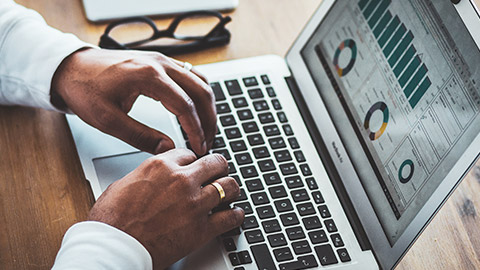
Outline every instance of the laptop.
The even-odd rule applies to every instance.
[[[96,22],[129,17],[142,16],[164,15],[173,14],[199,10],[233,10],[238,4],[238,0],[210,0],[206,1],[188,0],[177,0],[173,1],[165,0],[138,0],[134,1],[130,0],[83,0],[86,16],[89,21]]]
[[[478,9],[469,1],[413,0],[409,1],[371,0],[345,1],[324,0],[293,45],[285,58],[270,55],[197,66],[209,78],[216,97],[219,129],[212,152],[223,154],[229,161],[230,175],[237,180],[241,188],[241,195],[233,204],[242,207],[246,213],[245,222],[241,227],[224,234],[202,248],[173,265],[171,269],[391,269],[395,267],[478,158],[480,151],[480,21]],[[150,156],[92,128],[70,114],[68,119],[84,171],[96,198],[114,181],[129,172]],[[178,147],[189,147],[188,141],[174,117],[157,102],[142,97],[135,104],[131,116],[170,135]]]

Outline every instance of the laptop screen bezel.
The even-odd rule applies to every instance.
[[[389,269],[395,266],[432,219],[436,213],[446,201],[478,158],[480,146],[480,134],[475,138],[464,154],[456,163],[450,172],[445,178],[392,247],[384,233],[380,233],[383,229],[370,202],[351,161],[348,156],[327,109],[317,91],[311,91],[317,88],[301,55],[301,51],[314,33],[336,1],[332,0],[324,0],[303,30],[287,54],[286,60],[305,100],[308,108],[312,116],[338,172],[341,179],[331,179],[342,181],[353,204],[356,212],[371,244],[374,253],[381,268]],[[455,7],[480,50],[480,29],[474,29],[480,23],[480,19],[473,4],[468,0],[463,0]]]

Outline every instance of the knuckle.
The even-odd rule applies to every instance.
[[[166,162],[164,159],[157,155],[157,156],[152,157],[148,159],[145,161],[146,165],[150,168],[162,168],[166,166]]]
[[[192,115],[195,110],[195,106],[194,102],[190,97],[186,96],[185,96],[180,104],[180,107],[181,115]]]
[[[226,188],[231,191],[232,195],[235,196],[239,194],[240,193],[240,189],[238,184],[235,180],[235,179],[231,177],[227,177],[229,178],[226,178]]]
[[[203,87],[202,88],[201,95],[203,99],[208,100],[213,102],[215,99],[214,93],[211,87],[210,87],[206,85]]]

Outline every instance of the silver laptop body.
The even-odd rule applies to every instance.
[[[216,93],[220,132],[214,151],[230,154],[231,174],[237,176],[245,195],[233,204],[248,205],[247,223],[236,231],[229,232],[173,265],[173,269],[391,269],[397,264],[478,158],[480,146],[480,81],[480,20],[478,11],[470,0],[463,0],[455,5],[447,1],[414,0],[410,1],[367,0],[347,1],[324,0],[288,53],[286,59],[270,55],[198,66],[199,70],[208,77]],[[130,146],[87,125],[76,116],[68,115],[67,119],[71,129],[85,174],[96,198],[113,182],[135,168],[151,155],[139,152]],[[175,118],[158,102],[142,97],[136,103],[130,115],[146,124],[170,135],[178,147],[189,146]]]

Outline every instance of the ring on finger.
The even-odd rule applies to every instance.
[[[188,62],[184,62],[183,67],[187,72],[188,70],[188,72],[192,70],[193,66],[192,64]]]
[[[215,182],[209,184],[213,186],[214,186],[218,192],[218,193],[220,197],[220,203],[222,203],[225,197],[225,192],[223,188],[219,183]]]

